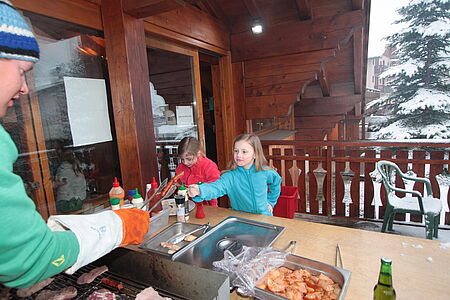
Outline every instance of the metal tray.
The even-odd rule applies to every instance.
[[[303,268],[307,270],[314,275],[321,273],[328,276],[333,280],[340,285],[342,289],[338,299],[343,300],[348,286],[351,275],[351,271],[313,260],[303,257],[289,254],[286,259],[286,263],[282,266],[295,270]],[[288,298],[286,298],[265,290],[255,287],[255,298],[263,300],[284,300]]]
[[[168,249],[160,245],[161,242],[167,242],[171,238],[178,235],[189,232],[193,230],[202,226],[197,224],[190,223],[176,222],[153,237],[147,241],[143,242],[139,247],[139,248],[160,254],[171,258],[176,252],[173,254],[169,254]],[[189,244],[194,242],[190,242],[182,241],[176,245],[180,246],[182,248]],[[194,236],[199,236],[203,233],[201,231],[193,234]],[[178,252],[182,250],[180,249]]]
[[[172,260],[181,262],[207,269],[212,269],[212,262],[223,259],[225,250],[229,250],[235,254],[240,252],[243,245],[251,247],[266,247],[271,246],[278,236],[284,231],[284,227],[235,217],[229,217],[210,229],[204,234],[185,247],[173,254]]]

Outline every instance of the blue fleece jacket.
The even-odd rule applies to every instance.
[[[206,199],[218,198],[226,194],[229,196],[232,208],[237,210],[266,215],[272,215],[267,206],[267,202],[273,207],[276,203],[280,194],[282,180],[280,175],[272,169],[256,171],[254,165],[248,170],[243,167],[239,167],[235,170],[225,172],[217,181],[211,183],[199,185],[200,195],[192,199],[195,201],[200,202]]]

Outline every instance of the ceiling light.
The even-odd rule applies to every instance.
[[[261,20],[262,19],[257,19],[255,20],[254,20],[252,24],[252,28],[251,28],[253,33],[255,34],[259,34],[262,33],[263,29],[263,24]]]

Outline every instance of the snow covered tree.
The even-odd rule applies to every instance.
[[[406,28],[388,37],[389,46],[395,48],[394,54],[395,60],[393,66],[383,73],[382,77],[390,79],[389,85],[393,88],[393,93],[372,102],[368,105],[379,109],[388,110],[392,113],[384,123],[378,125],[376,136],[383,139],[441,138],[445,139],[450,138],[450,81],[449,77],[450,63],[450,0],[413,0],[407,5],[397,10],[402,18],[394,23],[403,23]]]

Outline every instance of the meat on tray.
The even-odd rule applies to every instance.
[[[170,249],[168,250],[168,254],[172,254],[181,249],[181,247],[177,245],[171,243],[165,242],[161,242],[160,245],[165,248],[166,248]]]
[[[78,279],[77,282],[77,284],[87,284],[93,282],[98,276],[107,271],[108,271],[108,267],[104,265],[104,266],[99,267],[94,269],[87,273],[82,274]]]
[[[114,300],[116,299],[116,295],[110,291],[106,289],[101,289],[96,291],[95,291],[86,299],[89,300]]]
[[[56,291],[54,291],[45,289],[40,292],[35,299],[36,300],[63,300],[75,298],[77,295],[77,290],[74,286],[69,286]]]
[[[23,298],[28,297],[35,293],[39,291],[50,284],[54,279],[52,278],[47,278],[27,288],[22,288],[17,290],[16,295],[19,297]]]
[[[121,291],[124,287],[122,282],[118,282],[111,279],[105,277],[101,279],[101,283],[102,283],[109,286],[114,288],[120,291],[120,289]]]
[[[139,292],[141,293],[137,294],[135,300],[170,300],[170,298],[162,297],[151,287],[149,287]]]

